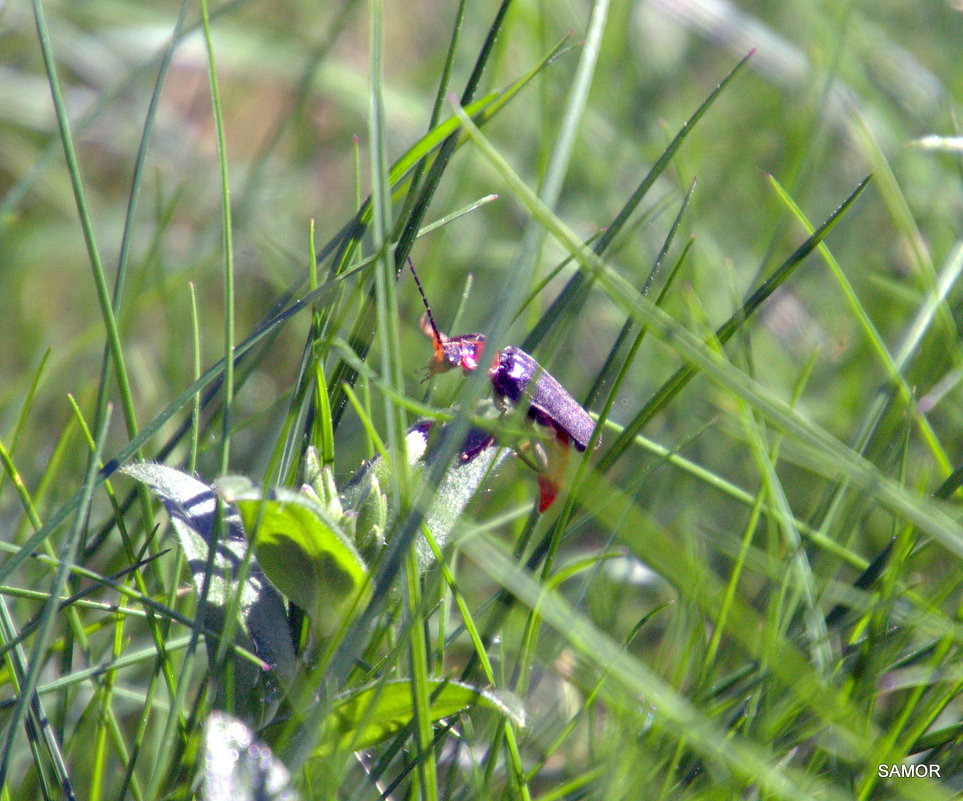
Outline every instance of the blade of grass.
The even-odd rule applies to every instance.
[[[381,1],[375,0],[371,6],[370,40],[369,135],[369,155],[372,184],[372,246],[378,257],[374,267],[377,326],[376,330],[380,347],[381,366],[387,386],[402,395],[404,384],[401,368],[402,362],[399,344],[397,300],[395,290],[395,268],[390,259],[387,238],[391,229],[392,212],[385,138],[383,71],[384,34]],[[403,455],[404,432],[406,427],[403,411],[385,395],[384,406],[386,432],[385,437],[389,452],[397,457],[390,460],[392,472],[392,486],[384,489],[393,496],[395,507],[401,509],[407,496],[407,472]]]
[[[818,591],[810,562],[801,544],[801,536],[794,522],[794,517],[790,504],[776,470],[775,460],[771,458],[771,448],[767,446],[765,428],[761,422],[757,421],[744,400],[737,398],[744,430],[765,491],[776,511],[775,517],[783,536],[785,549],[790,555],[790,569],[793,583],[797,592],[802,596],[803,613],[812,660],[818,672],[828,674],[832,669],[833,661],[824,618],[818,603]],[[792,615],[787,613],[786,619],[791,619]]]
[[[49,347],[45,352],[37,368],[34,372],[24,400],[20,407],[12,433],[8,439],[10,443],[9,452],[11,458],[15,455],[20,439],[27,424],[32,406],[51,352]],[[2,492],[7,474],[4,472],[0,477],[0,492]]]
[[[86,474],[82,487],[82,495],[73,526],[62,546],[59,562],[43,612],[27,665],[27,670],[21,685],[18,700],[11,715],[0,755],[0,787],[5,784],[17,732],[26,717],[29,705],[35,702],[36,687],[53,631],[57,600],[62,594],[69,571],[69,565],[73,563],[96,484],[97,466],[105,442],[110,413],[108,408],[108,413],[103,420],[97,439],[95,450],[88,462]],[[69,786],[69,780],[61,757],[57,766],[64,790]],[[59,748],[49,754],[53,757],[59,756]]]
[[[753,54],[752,50],[730,71],[683,125],[660,157],[642,180],[624,206],[595,242],[591,250],[600,256],[617,236],[656,180],[665,170],[689,133]],[[522,350],[533,352],[561,315],[561,311],[576,302],[586,277],[580,271],[573,276],[543,315],[541,320],[532,330],[522,343]]]
[[[109,461],[96,478],[97,486],[121,466],[136,455],[147,441],[151,439],[172,416],[193,400],[194,396],[222,375],[225,361],[221,359],[206,371],[179,394]],[[81,489],[77,491],[46,519],[43,524],[0,568],[0,583],[4,582],[54,530],[58,528],[77,507],[81,499]],[[286,307],[261,328],[237,346],[235,350],[235,359],[239,359],[270,337],[293,316],[333,291],[339,278],[333,283],[327,283]],[[188,419],[185,430],[191,425]]]
[[[404,596],[407,614],[406,637],[408,644],[412,709],[414,714],[415,754],[418,768],[413,788],[420,790],[420,797],[426,801],[435,801],[438,797],[437,766],[432,747],[432,734],[428,680],[427,644],[425,636],[425,621],[421,607],[421,579],[414,549],[409,549],[405,559],[404,574]]]
[[[856,144],[862,149],[867,160],[872,166],[879,192],[885,203],[894,224],[909,252],[916,267],[917,276],[925,288],[932,294],[937,293],[938,281],[935,266],[925,240],[913,216],[911,209],[888,160],[865,120],[857,116],[850,129]],[[936,307],[937,321],[941,327],[941,334],[953,339],[957,332],[952,311],[945,303]]]
[[[41,696],[61,691],[65,688],[77,686],[89,681],[107,670],[122,670],[137,666],[145,666],[156,658],[156,649],[152,646],[129,653],[117,660],[108,659],[85,668],[77,669],[67,676],[63,676],[38,686],[37,693]],[[170,652],[175,653],[187,647],[189,643],[189,634],[182,637],[171,639],[167,644]],[[10,701],[6,706],[12,706],[14,702]],[[189,620],[186,625],[191,625]]]
[[[800,452],[812,469],[830,477],[842,473],[875,497],[887,509],[913,522],[952,552],[963,555],[963,529],[940,506],[925,498],[914,497],[836,439],[794,410],[769,390],[729,365],[690,332],[649,301],[637,297],[629,283],[595,254],[584,249],[578,237],[542,204],[464,113],[458,115],[478,147],[528,209],[543,221],[560,243],[593,273],[614,304],[648,327],[692,365],[682,368],[668,384],[644,409],[660,408],[694,375],[697,367],[714,380],[750,401],[752,406],[799,442],[802,447]],[[735,315],[717,330],[716,337],[723,345],[738,328],[743,318],[750,316],[799,261],[811,252],[850,206],[867,183],[866,178],[831,216],[744,304],[741,315]],[[599,462],[599,471],[611,466],[614,447]],[[633,423],[644,417],[641,412]]]
[[[615,366],[617,355],[633,326],[632,320],[628,317],[624,322],[606,357],[592,385],[585,396],[584,408],[590,408],[601,392],[602,388]],[[637,335],[621,365],[609,391],[606,402],[599,416],[599,426],[603,428],[619,391],[642,343],[646,332],[644,328]],[[661,250],[640,290],[641,295],[647,295],[664,261],[695,188],[695,181],[693,181],[681,204],[677,215],[666,236]],[[671,269],[655,302],[657,306],[662,304],[688,254],[693,241],[691,238],[685,245],[682,252]]]
[[[414,240],[415,233],[421,225],[431,201],[458,143],[459,137],[458,132],[454,131],[444,140],[435,159],[432,163],[418,198],[412,205],[411,213],[398,239],[398,248],[395,255],[395,268],[396,274],[402,271]],[[502,28],[511,5],[512,0],[502,0],[480,50],[461,96],[461,106],[472,103],[499,34]],[[452,38],[452,49],[458,36],[460,26],[456,25]]]
[[[589,454],[596,448],[620,389],[627,377],[648,330],[647,326],[642,325],[622,363],[598,418],[598,423],[584,455],[580,461],[572,485],[579,486],[590,466]],[[531,567],[544,557],[543,576],[550,571],[556,548],[574,510],[575,497],[567,490],[561,512],[552,529],[537,547],[534,555],[526,562]],[[642,297],[646,296],[671,246],[695,187],[694,181],[680,206],[675,219],[664,240],[663,245],[639,293]],[[613,362],[622,340],[626,336],[634,324],[633,318],[629,315],[624,322],[619,335],[614,342],[607,359],[600,370],[596,380],[596,387]],[[687,245],[668,277],[655,301],[655,307],[661,306],[669,291],[688,251]],[[589,391],[589,399],[595,387]]]
[[[232,220],[230,201],[226,147],[224,135],[223,116],[219,92],[207,0],[201,0],[200,6],[213,119],[220,179],[222,214],[222,242],[224,258],[224,384],[224,398],[222,408],[222,431],[220,471],[223,475],[229,471],[230,453],[231,422],[234,388],[234,350],[235,346],[234,317],[235,313]]]
[[[448,91],[458,43],[464,20],[466,1],[459,0],[443,66],[440,72],[438,86],[426,131],[431,132],[438,124]],[[428,164],[427,157],[418,161],[413,171],[406,196],[397,221],[396,231],[392,238],[396,240],[401,248],[407,250],[409,254],[414,241],[414,232],[418,226],[410,224],[415,207],[418,203],[422,188],[422,177]]]
[[[815,791],[829,798],[843,799],[843,795],[829,785],[805,775],[795,768],[774,768],[774,760],[762,747],[725,731],[715,723],[709,720],[643,663],[627,654],[624,649],[595,627],[557,594],[545,595],[544,587],[525,572],[495,544],[487,539],[477,538],[462,543],[462,547],[471,558],[489,577],[508,589],[530,608],[538,607],[545,621],[574,648],[592,661],[604,664],[613,680],[626,689],[632,699],[644,698],[659,717],[670,722],[674,731],[684,735],[701,751],[729,770],[746,774],[747,779],[760,782],[774,796],[782,798],[810,799]],[[602,686],[601,693],[617,708],[623,707],[607,684]],[[648,707],[638,714],[646,714]]]
[[[426,178],[418,201],[412,206],[407,226],[418,227],[426,212],[431,199],[452,154],[463,140],[457,118],[453,116],[441,123],[395,163],[389,172],[390,186],[396,186],[408,171],[416,167],[422,157],[438,146],[439,150]],[[356,215],[317,256],[320,261],[336,250],[329,275],[339,274],[350,261],[352,254],[364,235],[371,218],[371,201],[370,196]],[[563,41],[530,70],[503,90],[491,93],[466,106],[480,125],[492,118],[532,80],[545,69],[562,50]],[[374,316],[368,303],[364,305],[349,336],[349,341],[354,349],[362,358],[366,355],[371,332],[374,328]],[[345,365],[339,364],[332,372],[329,383],[335,426],[339,423],[345,403],[339,388],[354,381],[354,374]],[[400,273],[405,259],[399,259],[400,243],[395,249],[395,272]],[[495,34],[491,32],[485,46],[493,44]],[[479,76],[482,66],[480,60],[475,66]],[[507,8],[507,0],[502,7]]]
[[[187,471],[193,475],[196,469],[200,435],[202,398],[199,390],[193,397],[193,404],[190,419],[190,437],[189,454],[187,464]],[[190,298],[190,310],[192,341],[193,365],[193,381],[197,382],[201,374],[201,368],[200,329],[195,288],[193,282],[189,282],[188,286]]]
[[[17,697],[9,702],[10,707],[18,705],[22,702],[22,689],[27,672],[28,657],[20,644],[8,648],[6,644],[14,639],[17,628],[9,612],[5,598],[0,598],[0,640],[4,645],[9,674],[7,678]],[[49,723],[40,726],[40,721],[49,721],[39,696],[31,706],[31,717],[26,728],[28,744],[40,784],[47,797],[53,797],[54,793],[49,787],[45,766],[46,762],[40,749],[40,744],[35,732],[40,731],[47,742],[47,751],[53,756],[60,751],[53,737]],[[74,798],[72,787],[68,777],[62,780],[62,789],[68,798]],[[9,785],[4,781],[0,786],[5,790]],[[7,736],[15,734],[16,730],[11,728]],[[62,775],[66,776],[65,770]]]
[[[132,395],[126,368],[121,341],[94,232],[69,122],[59,80],[51,42],[40,0],[32,0],[37,32],[72,188],[86,247],[101,313],[106,329],[107,338],[119,390],[120,399],[128,437],[135,437],[138,430]],[[150,520],[151,512],[149,499],[144,491],[141,495],[141,502],[145,519]]]
[[[138,197],[143,178],[151,135],[153,131],[161,92],[175,51],[176,43],[182,34],[189,2],[183,0],[168,45],[162,55],[155,84],[149,102],[135,161],[121,238],[111,306],[114,315],[119,315],[126,277]],[[108,401],[109,381],[109,367],[111,363],[112,344],[109,338],[104,346],[99,377],[97,398],[95,404],[94,429],[98,428],[100,420],[104,415]],[[128,427],[128,435],[132,436],[137,432]]]
[[[431,174],[446,142],[454,140],[456,150],[464,141],[457,118],[453,116],[443,121],[405,152],[392,166],[389,172],[392,188],[401,188],[409,172],[413,171],[421,161],[434,150],[438,150],[425,183],[426,188],[429,180],[436,180]],[[536,77],[564,52],[565,39],[554,48],[529,70],[504,88],[491,92],[464,106],[480,126],[492,119]],[[322,247],[317,256],[319,264],[331,257],[330,275],[338,275],[350,264],[354,251],[361,241],[371,220],[371,200],[370,195],[352,219]],[[417,209],[412,209],[412,215],[417,214]]]
[[[154,611],[165,619],[189,627],[193,625],[194,619],[178,612],[169,606],[128,586],[124,583],[111,577],[104,576],[96,572],[76,564],[71,564],[67,566],[71,573],[95,583],[100,586],[107,587],[145,607]],[[264,670],[265,664],[259,657],[238,646],[230,646],[233,653],[248,660]],[[37,554],[35,558],[38,563],[57,568],[60,564],[59,560]],[[216,638],[219,632],[202,627],[202,632],[206,637]],[[11,642],[15,643],[20,641],[22,634],[18,634]],[[122,576],[133,569],[129,567],[118,574]],[[155,560],[161,554],[153,554],[147,561]],[[0,656],[5,655],[6,646],[0,649]],[[102,671],[106,666],[102,665],[97,671]],[[157,653],[156,644],[152,653]],[[7,545],[0,542],[0,547]],[[140,560],[134,565],[139,566]],[[31,628],[36,624],[31,622]],[[44,598],[49,597],[45,593]]]
[[[742,324],[750,318],[773,292],[786,281],[793,272],[828,234],[839,220],[849,209],[871,180],[867,176],[819,228],[755,290],[735,313],[715,331],[714,337],[724,346]],[[627,425],[622,433],[599,460],[599,469],[605,470],[617,461],[624,453],[633,436],[659,411],[678,395],[698,372],[692,365],[683,365],[665,382]]]
[[[110,734],[123,762],[128,763],[129,755],[112,703],[115,675],[114,670],[107,670],[99,683],[95,697],[90,701],[97,704],[94,751],[89,794],[94,801],[98,801],[103,791],[106,755],[106,737]],[[136,574],[134,581],[141,577],[141,568],[150,562],[154,561],[154,557],[142,558],[134,553],[130,536],[119,512],[116,496],[109,480],[104,482],[104,487],[115,513],[123,543],[126,557],[134,568],[120,574]],[[121,614],[115,616],[113,654],[115,659],[121,657],[126,639],[124,630],[127,596],[121,596]],[[88,664],[93,658],[82,623],[73,605],[69,604],[69,613],[72,629],[81,632],[76,638],[81,645]],[[79,407],[72,396],[67,396],[91,454],[96,452],[96,444]],[[160,626],[151,610],[145,610],[145,617],[154,636],[155,644],[161,642]],[[142,799],[142,793],[138,779],[132,775],[130,785],[135,798]],[[148,536],[143,547],[145,551],[152,546],[152,538]],[[139,589],[146,593],[146,585],[141,578]],[[158,660],[158,675],[165,662]],[[112,580],[117,581],[121,576],[113,576]],[[97,467],[103,466],[98,460]]]
[[[103,577],[97,576],[98,582],[59,600],[58,612],[76,605],[80,608],[97,610],[112,614],[142,618],[146,617],[146,613],[123,606],[107,602],[83,600],[89,595],[99,591],[102,586],[99,581]],[[25,640],[36,631],[42,621],[38,614],[19,627],[17,634],[0,648],[0,656],[5,655],[7,650]],[[0,588],[3,595],[44,601],[48,598],[47,593],[34,590],[5,586]],[[128,566],[106,579],[115,582],[141,568],[167,551],[140,560],[134,565]],[[48,564],[56,566],[59,562],[54,558],[46,560]],[[70,572],[77,573],[73,565]],[[121,596],[124,600],[130,596]]]
[[[818,249],[841,289],[868,342],[886,371],[888,380],[877,393],[866,412],[854,438],[853,449],[860,453],[864,452],[880,423],[885,410],[896,392],[906,405],[938,465],[945,471],[950,471],[950,463],[927,418],[916,410],[913,392],[907,384],[904,374],[913,355],[918,352],[921,340],[932,322],[938,308],[946,302],[946,297],[963,271],[963,248],[958,247],[937,279],[936,285],[917,315],[894,358],[889,351],[837,261],[824,243],[820,243]],[[777,181],[770,175],[770,181],[787,207],[810,235],[815,231],[812,224]],[[837,487],[835,495],[824,518],[829,519],[840,502],[844,487]]]
[[[587,30],[582,42],[581,53],[572,85],[564,109],[561,126],[550,157],[540,195],[549,208],[555,207],[570,164],[576,138],[587,102],[588,95],[597,65],[609,9],[609,0],[597,0],[593,4]]]

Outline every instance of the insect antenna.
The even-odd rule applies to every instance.
[[[436,344],[436,346],[441,345],[446,340],[440,333],[434,320],[429,303],[410,256],[408,256],[407,261],[419,292],[423,301],[426,311],[427,318]]]

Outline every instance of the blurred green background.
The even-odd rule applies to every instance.
[[[739,58],[756,48],[745,70],[697,126],[608,257],[632,283],[642,284],[690,181],[698,181],[682,230],[696,240],[668,310],[700,328],[699,313],[715,326],[730,314],[743,294],[803,240],[766,178],[774,174],[814,222],[822,221],[864,175],[875,171],[875,182],[828,242],[892,351],[959,234],[962,197],[958,156],[911,146],[919,136],[954,134],[962,80],[958,57],[963,15],[952,3],[829,3],[621,2],[612,3],[595,80],[557,210],[586,239],[611,219],[674,134]],[[227,142],[238,285],[237,332],[242,339],[307,268],[309,219],[315,221],[318,246],[336,233],[356,208],[353,136],[360,137],[361,196],[367,196],[368,17],[365,3],[233,2],[214,9],[213,31]],[[45,351],[51,356],[17,454],[26,479],[38,476],[70,414],[66,392],[90,410],[102,352],[103,329],[29,6],[10,2],[1,10],[4,78],[0,83],[0,317],[5,321],[0,360],[0,430],[10,431]],[[203,40],[196,28],[180,43],[162,90],[131,238],[130,270],[120,316],[141,425],[191,381],[188,281],[197,289],[205,367],[223,353],[223,283],[219,181]],[[110,278],[116,265],[132,173],[158,66],[179,9],[178,3],[68,2],[45,5],[99,247]],[[763,310],[752,339],[757,378],[787,398],[811,355],[816,362],[798,406],[846,442],[885,375],[823,264],[815,256]],[[449,324],[469,274],[474,285],[457,333],[487,325],[492,297],[512,269],[528,214],[506,196],[418,241],[413,253],[442,328]],[[393,160],[425,132],[454,17],[454,5],[415,2],[385,8],[388,159]],[[485,131],[528,183],[537,185],[577,62],[577,51],[561,55]],[[699,380],[645,432],[672,449],[693,436],[684,453],[739,484],[754,484],[756,472],[726,417],[729,401]],[[239,394],[232,467],[258,476],[298,363],[306,316],[289,327]],[[575,48],[587,24],[588,5],[544,2],[514,4],[481,89],[507,86],[565,36]],[[567,321],[548,368],[579,398],[597,371],[622,319],[600,295],[575,319]],[[949,387],[929,413],[948,454],[961,453],[958,357],[939,343],[953,325],[943,318],[910,379],[920,396]],[[691,514],[696,529],[728,528],[728,499],[701,494],[696,505],[676,470],[655,471],[643,496],[652,512],[667,521]],[[460,150],[425,219],[430,221],[505,187],[470,147]],[[677,357],[650,337],[612,413],[623,422],[678,365]],[[417,325],[421,302],[406,275],[399,284],[406,373],[413,393],[430,350]],[[452,86],[462,86],[498,4],[470,4]],[[348,476],[364,455],[359,430],[349,414],[339,435],[338,474]],[[567,271],[541,294],[512,331],[518,342],[556,294]],[[821,488],[802,473],[792,485],[801,511]],[[920,445],[921,481],[933,484],[943,478]],[[551,269],[564,254],[548,241],[540,265]],[[624,460],[610,480],[634,476],[639,466]],[[127,441],[116,422],[108,454]],[[71,449],[65,457],[82,470],[84,449]],[[218,452],[215,447],[200,469],[210,475]]]
[[[926,147],[924,137],[955,137],[963,85],[963,8],[959,2],[725,2],[721,0],[615,0],[557,214],[586,239],[608,223],[684,122],[742,56],[756,53],[691,134],[606,257],[635,286],[643,283],[690,183],[697,185],[677,243],[694,236],[694,244],[666,309],[699,334],[727,318],[746,294],[805,238],[766,177],[773,175],[817,225],[872,171],[874,182],[827,240],[870,318],[894,353],[959,238],[963,197],[959,147]],[[212,8],[217,77],[224,110],[238,290],[236,330],[242,339],[307,270],[309,220],[319,246],[341,230],[368,191],[368,9],[364,3],[275,2],[231,2]],[[12,432],[45,353],[50,357],[17,447],[17,464],[28,486],[35,486],[71,416],[68,392],[91,414],[103,347],[103,328],[30,7],[8,1],[0,11],[0,437]],[[197,290],[205,368],[223,352],[223,275],[219,178],[203,39],[196,28],[179,44],[160,96],[131,238],[130,267],[119,316],[140,424],[148,421],[192,380],[189,287]],[[131,178],[159,63],[180,4],[91,0],[44,3],[97,241],[109,278],[116,270]],[[732,358],[787,401],[811,363],[812,371],[795,405],[848,445],[886,374],[824,262],[815,254],[765,306]],[[412,252],[440,326],[447,329],[470,275],[471,294],[455,334],[485,327],[493,298],[513,268],[528,216],[472,147],[458,151],[425,220],[432,221],[492,192],[503,196],[421,239]],[[529,186],[538,184],[557,130],[590,11],[588,3],[515,3],[481,88],[507,86],[567,35],[571,46],[484,130]],[[425,134],[454,15],[454,3],[409,2],[386,7],[385,82],[389,162]],[[738,549],[743,506],[655,458],[621,460],[605,478],[637,491],[641,505],[679,537],[680,550],[706,551],[716,565]],[[909,487],[931,492],[963,458],[958,291],[953,290],[906,374],[951,464],[940,464],[914,430],[905,455]],[[700,378],[643,433],[742,487],[760,484],[728,395]],[[297,368],[309,319],[306,314],[288,327],[238,395],[231,469],[257,477],[264,470]],[[600,292],[578,316],[566,321],[545,366],[578,398],[590,386],[623,319]],[[611,414],[624,423],[680,363],[673,351],[649,337]],[[422,304],[407,274],[399,283],[405,373],[413,396],[431,348],[417,326]],[[454,63],[453,87],[462,87],[498,4],[473,1]],[[870,557],[892,534],[892,521],[856,503],[851,511],[856,551]],[[782,479],[793,511],[804,519],[827,487],[812,474],[784,462]],[[347,478],[366,454],[358,423],[349,413],[338,433],[338,475]],[[45,503],[64,499],[79,483],[88,450],[78,445],[62,453],[64,481],[50,487]],[[520,342],[574,269],[568,266],[518,319],[510,339]],[[894,415],[869,454],[886,471],[904,422]],[[917,566],[935,580],[957,568],[934,549]],[[0,500],[0,534],[21,512],[9,489]],[[214,437],[203,443],[199,474],[214,475],[218,451]],[[566,255],[549,239],[538,264],[544,273]],[[670,637],[653,661],[681,673]],[[116,418],[107,454],[128,441]],[[510,467],[494,483],[511,488],[523,467]],[[355,136],[360,140],[360,189],[356,186]],[[528,476],[516,502],[534,492]],[[586,530],[583,545],[604,535]],[[593,611],[604,621],[608,599]]]
[[[613,251],[613,262],[636,284],[649,271],[685,187],[698,180],[684,232],[696,237],[683,280],[710,322],[723,320],[749,285],[802,240],[765,178],[771,172],[818,223],[868,171],[891,169],[903,197],[887,197],[880,178],[829,242],[888,343],[899,337],[929,280],[921,260],[940,265],[958,234],[961,198],[957,157],[911,147],[917,136],[952,135],[962,76],[957,65],[962,13],[949,2],[917,4],[661,2],[613,3],[589,103],[559,206],[560,216],[587,238],[609,220],[676,130],[738,59],[755,47],[749,66],[698,126],[644,205],[645,216]],[[365,5],[291,2],[233,2],[215,10],[213,30],[226,129],[239,291],[237,329],[243,336],[306,268],[308,220],[315,219],[319,245],[341,228],[355,206],[352,136],[361,137],[362,191],[366,195],[367,21]],[[44,351],[52,354],[24,448],[42,466],[50,438],[69,418],[66,391],[85,399],[100,361],[102,329],[30,11],[24,2],[2,7],[3,79],[0,83],[0,313],[6,325],[0,357],[0,424],[9,429]],[[208,364],[222,349],[218,175],[202,39],[196,30],[179,45],[161,96],[131,243],[131,272],[120,313],[142,421],[189,380],[188,281],[197,288]],[[109,274],[117,259],[131,176],[159,58],[177,16],[177,3],[70,2],[45,5],[99,244]],[[844,440],[881,376],[832,281],[814,258],[764,314],[765,335],[755,338],[762,380],[783,391],[815,349],[819,352],[802,407]],[[475,280],[462,329],[472,330],[486,323],[486,303],[512,266],[526,214],[509,200],[501,199],[421,240],[413,251],[441,324],[450,319],[468,274]],[[446,4],[410,3],[387,7],[386,97],[390,160],[424,133],[454,11]],[[577,59],[572,51],[556,60],[486,131],[525,179],[537,182]],[[567,33],[576,46],[589,11],[585,4],[523,3],[515,6],[482,88],[510,83]],[[298,335],[285,336],[239,398],[253,418],[234,450],[239,470],[254,462],[274,402],[292,382]],[[604,356],[620,321],[601,299],[565,327],[564,358],[548,366],[570,387],[583,387]],[[458,154],[427,218],[433,219],[503,187],[467,147]],[[677,364],[651,343],[624,396],[629,409]],[[425,362],[427,347],[416,327],[420,302],[407,279],[400,284],[409,375]],[[714,414],[701,393],[692,392],[656,423],[673,438]],[[478,46],[497,5],[470,5],[463,42]],[[958,444],[959,405],[945,398],[933,412],[935,424]],[[474,58],[455,58],[455,86],[461,86]],[[541,310],[534,308],[515,328],[519,340]],[[548,244],[542,263],[551,267],[561,255]],[[560,285],[557,281],[538,298],[544,309]],[[714,437],[711,459],[729,459]],[[680,292],[670,304],[678,314],[688,302]],[[928,370],[923,396],[940,374]]]

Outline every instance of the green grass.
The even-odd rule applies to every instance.
[[[0,354],[0,798],[190,798],[204,773],[203,730],[217,708],[243,716],[291,770],[303,798],[906,798],[950,798],[963,784],[959,469],[962,459],[959,324],[961,170],[958,146],[921,138],[957,135],[959,14],[948,5],[741,4],[725,26],[688,3],[640,3],[467,5],[445,4],[225,4],[35,3],[4,6],[0,126],[0,311],[6,329]],[[183,469],[207,484],[229,472],[268,486],[299,487],[310,443],[338,486],[316,477],[324,546],[366,561],[369,580],[348,617],[301,627],[303,656],[284,671],[252,669],[251,605],[239,591],[259,561],[249,550],[232,585],[173,528],[154,494],[116,469],[143,458]],[[511,444],[521,420],[491,417],[485,371],[419,382],[432,348],[418,326],[422,303],[404,263],[410,253],[443,332],[484,331],[495,346],[522,345],[600,420],[598,446],[573,457],[556,503],[540,516],[531,453],[502,460],[490,474],[450,463],[478,412]],[[404,467],[404,432],[421,417],[444,421],[453,435],[414,473]],[[374,456],[386,510],[348,484]],[[881,778],[877,766],[921,761],[939,767],[939,778]],[[205,531],[231,530],[222,508]],[[240,651],[218,635],[238,628]]]

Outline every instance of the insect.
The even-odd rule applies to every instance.
[[[570,441],[580,453],[586,451],[595,429],[595,423],[586,411],[567,391],[564,387],[531,356],[520,348],[509,346],[496,352],[489,370],[495,404],[504,411],[520,403],[528,403],[527,416],[534,422],[549,429],[551,434],[544,448],[539,444],[534,446],[537,464],[533,465],[538,472],[539,495],[538,510],[542,513],[550,507],[558,493],[567,465]],[[408,262],[426,310],[421,320],[421,328],[433,341],[433,355],[427,367],[428,377],[460,367],[466,375],[480,367],[486,339],[483,334],[473,333],[450,337],[441,333],[436,325],[426,296],[410,257]],[[491,437],[479,450],[491,443]]]

